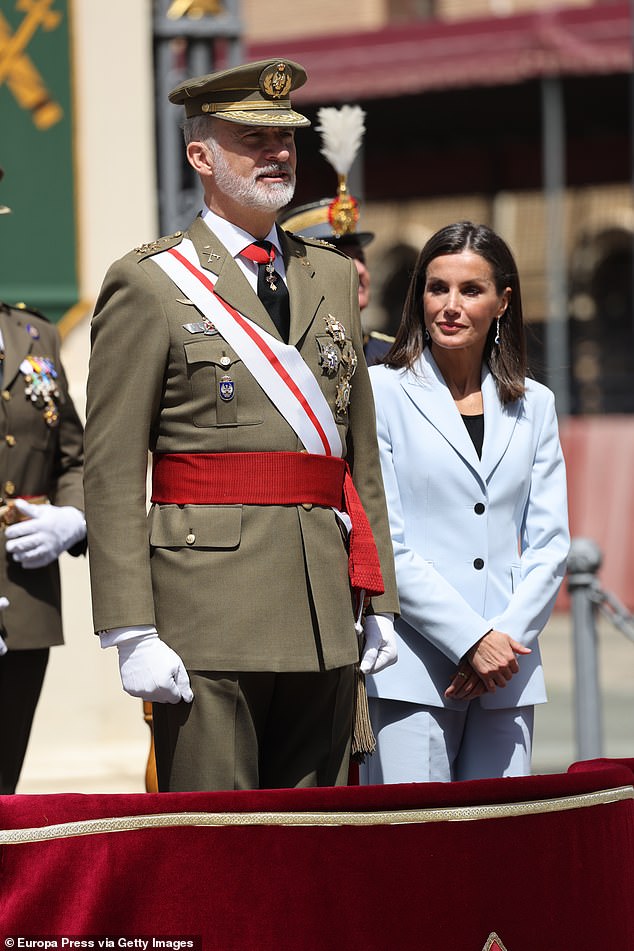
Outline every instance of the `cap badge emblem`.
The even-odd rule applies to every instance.
[[[260,77],[260,86],[263,92],[271,99],[280,99],[287,95],[291,88],[292,84],[292,71],[286,63],[282,62],[278,62],[266,68],[262,73]]]

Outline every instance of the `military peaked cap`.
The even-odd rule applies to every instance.
[[[305,84],[307,76],[303,66],[289,60],[278,59],[255,62],[183,81],[170,92],[168,98],[172,103],[184,105],[187,118],[207,115],[246,125],[299,127],[311,125],[309,119],[292,109],[289,93]]]

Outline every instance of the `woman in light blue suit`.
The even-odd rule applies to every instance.
[[[462,221],[439,230],[422,249],[408,292],[402,323],[385,365],[371,368],[383,475],[391,527],[401,608],[397,663],[367,681],[378,751],[362,766],[362,783],[441,781],[530,774],[534,704],[547,700],[537,638],[549,617],[564,575],[569,544],[565,471],[552,392],[526,376],[525,344],[519,281],[514,258],[504,241],[487,227]]]

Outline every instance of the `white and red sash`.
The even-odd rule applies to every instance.
[[[178,246],[154,255],[152,259],[212,323],[238,356],[296,433],[309,453],[342,456],[342,444],[332,411],[315,377],[296,348],[277,339],[240,313],[214,293],[214,284],[208,272],[201,268],[193,243],[185,238]]]
[[[342,458],[342,445],[332,411],[315,377],[295,347],[284,344],[245,317],[214,293],[214,283],[200,266],[197,254],[191,240],[185,239],[179,246],[157,254],[152,259],[212,323],[237,354],[298,436],[309,454]],[[380,594],[384,591],[379,560],[370,526],[346,463],[343,484],[345,511],[341,511],[332,506],[351,532],[348,558],[350,581],[359,594],[358,612],[360,617],[363,604],[363,593]],[[166,490],[165,501],[174,501],[174,484],[180,480],[174,474],[174,463],[186,472],[193,465],[195,470],[212,460],[195,455],[178,454],[182,459],[166,458],[157,460],[157,469],[165,473]],[[201,500],[194,497],[201,480],[193,478],[194,493],[189,485],[183,502]],[[238,473],[234,468],[230,480],[235,485],[239,480]],[[267,453],[249,453],[253,459],[271,455]],[[276,482],[272,500],[280,493]],[[205,496],[209,504],[216,504],[210,496]],[[210,486],[210,479],[202,479],[206,486]]]

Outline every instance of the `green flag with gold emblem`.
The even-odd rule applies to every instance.
[[[71,92],[70,0],[2,0],[0,7],[0,164],[5,174],[0,186],[0,204],[11,207],[11,213],[0,216],[0,299],[11,304],[23,302],[42,311],[51,320],[58,321],[78,300],[72,105]]]

